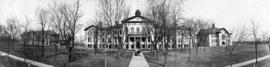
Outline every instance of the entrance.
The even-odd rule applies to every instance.
[[[136,48],[138,49],[142,48],[140,46],[140,42],[138,40],[136,43]]]

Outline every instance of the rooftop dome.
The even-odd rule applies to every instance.
[[[140,16],[141,14],[140,10],[136,10],[135,15],[136,16]]]

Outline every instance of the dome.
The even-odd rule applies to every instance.
[[[136,10],[135,15],[136,16],[140,16],[141,14],[140,10]]]

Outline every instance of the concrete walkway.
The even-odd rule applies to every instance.
[[[29,63],[32,65],[34,65],[40,67],[54,67],[54,66],[42,63],[31,60],[22,58],[17,56],[15,56],[11,54],[8,55],[7,53],[0,51],[0,56],[7,56],[14,59],[22,62]]]
[[[149,67],[149,65],[146,60],[142,52],[137,56],[135,56],[135,52],[133,55],[131,60],[129,64],[129,67]]]
[[[240,63],[234,64],[233,63],[232,67],[240,67],[245,66],[249,64],[255,63],[256,61],[256,59],[252,59],[254,60],[245,61]],[[270,55],[266,55],[268,56],[261,57],[257,59],[258,62],[265,59],[270,58]],[[231,67],[229,64],[228,66],[224,66],[227,67]]]

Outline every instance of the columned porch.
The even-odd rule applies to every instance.
[[[149,37],[145,36],[129,36],[131,37],[127,37],[127,42],[126,40],[127,43],[125,45],[125,49],[131,50],[138,49],[149,49],[150,48],[149,44],[150,46],[150,42]]]

